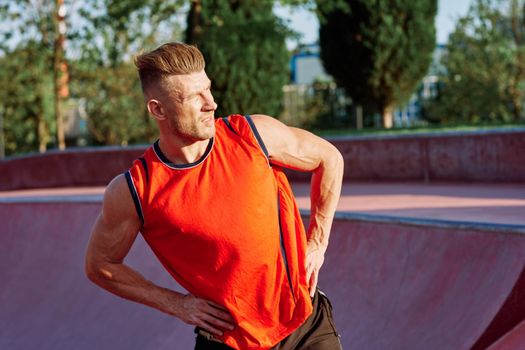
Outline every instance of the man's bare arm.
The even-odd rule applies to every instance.
[[[192,295],[186,295],[158,286],[145,278],[123,262],[137,236],[140,229],[141,223],[137,214],[124,175],[119,175],[111,182],[105,192],[102,211],[95,224],[92,232],[85,259],[85,270],[88,278],[96,284],[112,293],[124,298],[149,306],[176,317],[189,324],[196,325],[216,335],[222,335],[222,330],[233,328],[233,320],[230,314],[223,307],[212,302],[198,298]]]
[[[273,118],[262,115],[253,115],[252,118],[268,150],[270,161],[275,164],[285,167],[303,171],[312,171],[311,190],[311,210],[310,223],[308,229],[308,241],[306,261],[307,277],[309,281],[311,295],[315,292],[319,270],[324,262],[324,255],[327,249],[331,226],[339,199],[341,190],[344,164],[342,155],[335,147],[325,140],[314,135],[307,131],[287,126]]]

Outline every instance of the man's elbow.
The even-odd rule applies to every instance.
[[[338,149],[334,147],[334,155],[337,160],[337,165],[342,169],[340,170],[344,169],[344,158],[342,154]]]
[[[99,262],[88,254],[89,255],[86,255],[84,267],[84,272],[87,278],[92,282],[98,285],[102,284],[101,283],[105,278],[103,271],[104,270]]]
[[[327,168],[336,169],[340,172],[342,173],[344,169],[344,158],[340,151],[335,147],[336,146],[331,145],[328,157],[327,156],[328,161]]]

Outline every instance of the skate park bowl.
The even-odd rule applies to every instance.
[[[371,163],[367,170],[363,161],[352,175],[369,173],[376,182],[365,183],[346,177],[319,283],[334,305],[334,316],[344,349],[442,350],[470,349],[511,350],[525,348],[525,174],[525,133],[512,131],[507,139],[501,134],[450,135],[452,142],[468,143],[470,138],[476,138],[472,146],[458,148],[446,156],[436,151],[432,142],[447,148],[436,140],[379,140],[379,145],[363,145],[367,140],[332,140],[345,153],[346,165],[357,157],[366,158],[366,149],[373,153],[390,142],[426,143],[426,156],[419,155],[424,165],[416,172],[410,156],[394,175],[380,172],[388,168],[384,163],[403,161],[399,153]],[[116,165],[123,167],[114,171],[113,176],[126,169],[144,148],[90,150],[21,157],[1,161],[0,219],[3,223],[0,236],[0,279],[3,287],[0,291],[0,349],[192,349],[194,345],[193,327],[151,308],[119,298],[95,286],[84,275],[83,260],[91,228],[101,208],[103,178],[89,175],[98,167],[102,173]],[[125,261],[148,279],[167,288],[183,291],[162,267],[140,235]],[[301,182],[302,174],[290,174],[304,221],[308,225],[308,184]],[[483,163],[483,157],[493,165],[481,175],[467,168],[466,161]],[[496,154],[512,146],[508,156]],[[442,161],[442,169],[433,163],[433,157]],[[503,138],[498,142],[482,140],[488,137]],[[401,153],[403,147],[389,145]],[[486,149],[479,143],[496,146]],[[45,162],[46,156],[57,158]],[[89,165],[93,158],[97,166]]]

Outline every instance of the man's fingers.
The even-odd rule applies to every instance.
[[[202,319],[209,324],[220,329],[231,330],[235,329],[234,328],[233,324],[232,324],[214,316],[209,314],[202,315]]]
[[[209,300],[206,300],[206,304],[207,303],[211,306],[216,307],[214,308],[218,309],[228,312],[228,309],[227,309],[223,306],[213,302]]]
[[[313,275],[311,275],[308,280],[309,288],[309,293],[311,297],[312,295],[312,287],[313,279]]]
[[[216,324],[221,326],[224,328],[232,330],[234,326],[234,320],[232,316],[228,313],[220,310],[215,309],[211,307],[207,310],[206,314],[214,320],[218,320]]]
[[[310,277],[309,282],[309,289],[310,295],[312,298],[315,294],[317,284],[317,280],[318,274],[314,271]]]
[[[306,269],[306,276],[308,283],[309,289],[310,295],[311,293],[311,288],[312,280],[313,270],[311,266],[312,266],[311,264],[307,264]]]
[[[180,317],[186,322],[198,326],[215,335],[223,335],[223,330],[233,330],[235,325],[235,321],[230,313],[226,308],[211,301],[199,298],[192,295],[188,294],[185,300],[185,312],[186,316]]]
[[[207,304],[211,307],[207,308],[207,312],[211,314],[217,318],[221,319],[229,323],[233,323],[235,322],[229,311],[225,308],[219,305],[209,301],[207,301]]]
[[[306,276],[308,281],[310,281],[311,275],[313,270],[312,265],[311,263],[307,263],[306,268]]]
[[[207,322],[203,320],[202,320],[196,325],[199,327],[210,333],[218,336],[222,336],[223,334],[223,332]]]
[[[235,321],[227,309],[213,302],[207,300],[202,304],[202,308],[201,310],[202,314],[201,319],[209,324],[219,328],[229,330],[233,330]]]

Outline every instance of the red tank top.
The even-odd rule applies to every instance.
[[[194,163],[179,165],[171,163],[162,153],[157,143],[147,149],[143,156],[135,161],[126,175],[138,213],[143,223],[141,234],[166,269],[186,290],[196,296],[210,300],[226,307],[235,319],[236,327],[233,331],[226,331],[220,339],[233,348],[241,350],[270,348],[286,337],[305,321],[313,310],[306,280],[305,261],[306,233],[289,184],[283,172],[269,162],[265,146],[249,116],[233,115],[227,118],[216,119],[216,132],[202,157]]]

